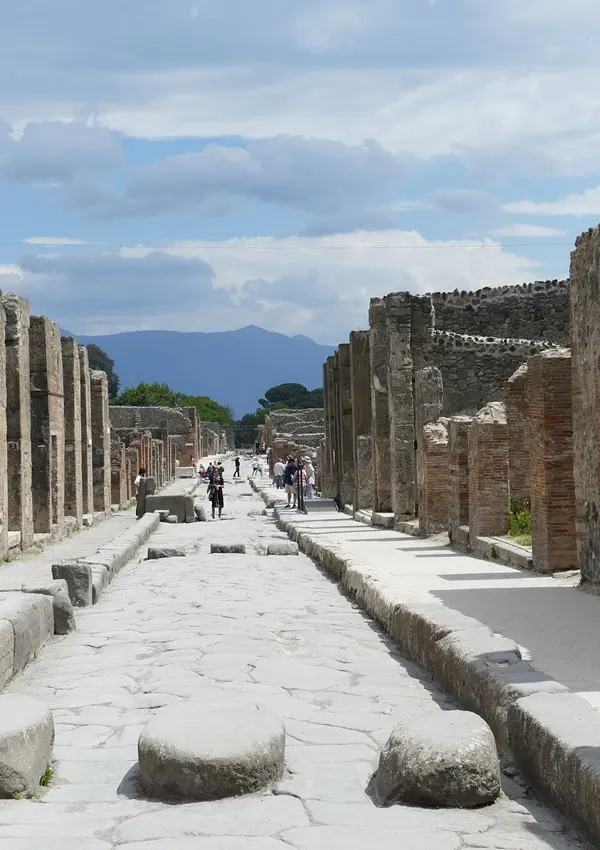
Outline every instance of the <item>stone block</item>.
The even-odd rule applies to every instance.
[[[206,522],[207,520],[206,512],[204,506],[199,505],[195,505],[194,508],[197,520],[201,522]]]
[[[21,590],[25,593],[38,593],[52,597],[54,624],[54,634],[64,635],[76,630],[76,623],[74,615],[73,606],[69,595],[67,582],[63,579],[59,579],[49,582],[35,585],[23,584]]]
[[[5,619],[0,619],[0,688],[3,688],[10,680],[14,673],[15,641],[14,629],[11,622]]]
[[[179,557],[186,557],[186,549],[173,547],[148,547],[147,560],[152,560]]]
[[[251,708],[232,711],[219,706],[208,708],[202,703],[187,702],[168,706],[159,710],[149,722],[139,739],[138,749],[141,784],[147,794],[157,799],[199,801],[216,800],[255,792],[269,787],[282,778],[284,767],[285,745],[285,729],[280,720],[262,711]]]
[[[168,510],[170,515],[175,515],[179,523],[190,523],[196,521],[196,516],[194,510],[194,500],[192,495],[147,495],[145,501],[145,509],[147,513],[151,513],[155,511],[164,509]]]
[[[273,541],[268,543],[266,550],[266,555],[277,556],[298,555],[299,553],[298,545],[296,543],[287,541]]]
[[[40,791],[40,782],[52,760],[52,751],[54,740],[54,725],[51,711],[46,705],[29,697],[12,694],[0,695],[0,797],[6,799],[19,795],[24,796],[32,796]]]
[[[170,524],[178,524],[179,521],[177,516],[175,515],[168,515],[165,521]]]
[[[13,669],[14,673],[20,672],[33,658],[46,641],[54,632],[54,622],[52,598],[41,594],[25,594],[16,592],[4,595],[0,600],[0,620],[6,620],[12,624],[14,639],[14,654]]]
[[[381,754],[378,767],[371,784],[371,790],[377,802],[385,806],[401,803],[430,807],[473,808],[492,803],[499,795],[501,788],[499,763],[494,735],[483,719],[473,713],[457,711],[431,712],[400,723],[392,733]]]
[[[64,579],[67,583],[69,595],[72,603],[75,607],[88,607],[92,605],[93,601],[92,572],[91,565],[74,562],[65,562],[51,566],[53,579]]]
[[[212,543],[210,546],[210,554],[245,554],[246,550],[245,544],[237,543],[225,544],[227,543]]]

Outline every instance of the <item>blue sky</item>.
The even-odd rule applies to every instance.
[[[591,0],[501,0],[306,0],[301,4],[280,0],[87,0],[23,0],[0,8],[0,288],[29,296],[34,312],[45,313],[75,333],[109,333],[132,329],[223,330],[253,324],[334,344],[366,323],[368,299],[400,288],[419,292],[474,288],[566,276],[573,239],[600,220],[600,91],[598,87],[600,19]]]

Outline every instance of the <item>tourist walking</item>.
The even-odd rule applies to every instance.
[[[215,467],[213,465],[212,461],[210,461],[208,466],[206,470],[206,476],[210,484],[212,481],[213,475],[215,471]]]
[[[211,483],[209,487],[208,493],[212,508],[212,518],[215,519],[215,515],[217,510],[220,519],[224,505],[224,494],[223,496],[224,481],[222,473],[217,469],[215,469],[213,475]]]
[[[240,478],[240,467],[241,461],[240,456],[236,457],[234,461],[235,465],[235,470],[233,476],[235,479],[236,477]]]
[[[284,483],[287,496],[287,507],[295,508],[296,504],[296,491],[294,485],[294,478],[297,471],[297,467],[291,455],[288,459],[284,472]],[[293,505],[291,503],[293,499]]]
[[[309,456],[304,458],[304,459],[307,482],[306,491],[306,499],[311,500],[314,498],[316,477],[315,469]]]
[[[285,471],[285,464],[279,459],[274,465],[275,485],[277,489],[283,489],[284,485],[283,479]]]
[[[296,472],[293,477],[294,495],[294,502],[296,499],[296,494],[301,492],[303,500],[306,496],[306,493],[308,481],[306,470],[304,466],[304,462],[300,459],[297,464]]]
[[[259,462],[258,457],[255,457],[252,464],[252,477],[254,478],[258,475],[259,469]]]

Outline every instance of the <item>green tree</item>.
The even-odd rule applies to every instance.
[[[116,404],[123,406],[158,406],[175,407],[180,406],[181,394],[174,391],[166,384],[160,384],[158,383],[148,384],[142,381],[138,386],[125,389],[117,399]]]
[[[269,388],[266,392],[264,398],[259,399],[259,404],[265,409],[287,408],[298,409],[307,409],[313,407],[323,407],[323,391],[321,388],[310,391],[303,385],[298,383],[286,383]]]
[[[115,370],[115,363],[104,350],[94,344],[89,344],[87,347],[89,363],[91,369],[103,371],[107,374],[109,395],[111,399],[115,399],[118,395],[120,380]]]
[[[178,406],[189,407],[194,407],[198,410],[198,415],[201,421],[210,422],[217,422],[228,428],[233,427],[233,410],[228,406],[222,405],[210,398],[205,396],[196,397],[183,395]]]

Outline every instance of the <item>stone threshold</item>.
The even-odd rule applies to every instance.
[[[276,509],[274,513],[279,527],[298,543],[300,549],[325,569],[390,636],[404,652],[435,678],[437,682],[465,708],[482,716],[493,730],[500,750],[512,758],[524,775],[557,808],[596,843],[600,842],[600,714],[588,702],[523,659],[519,646],[510,639],[499,636],[482,623],[442,604],[415,601],[410,588],[379,578],[377,564],[362,562],[345,553],[342,542],[326,542],[322,526],[318,534],[311,533],[310,518]]]

